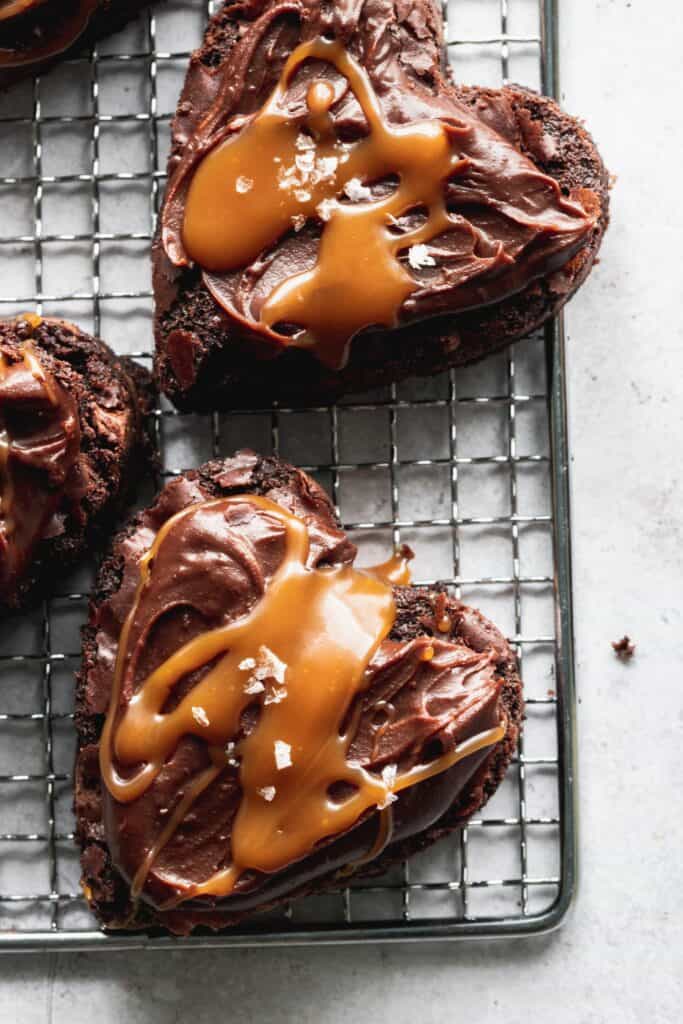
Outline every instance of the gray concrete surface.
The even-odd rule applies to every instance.
[[[682,211],[679,176],[683,157],[680,70],[683,12],[677,0],[564,0],[562,23],[562,76],[565,105],[585,116],[618,180],[613,199],[613,222],[600,265],[568,313],[577,660],[579,697],[580,889],[571,917],[557,934],[533,941],[411,947],[129,955],[71,955],[7,958],[0,961],[0,1021],[25,1024],[207,1022],[329,1022],[382,1020],[399,1024],[465,1020],[588,1024],[680,1021],[683,992],[683,827],[681,816],[683,717],[679,675],[683,658],[683,488],[680,451],[683,438],[683,329],[680,316]],[[633,662],[624,666],[613,655],[609,640],[630,632],[639,645]]]

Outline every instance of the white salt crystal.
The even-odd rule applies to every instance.
[[[278,770],[282,770],[292,765],[291,752],[291,745],[281,740],[276,740],[274,744],[274,754],[276,766]]]
[[[192,706],[191,710],[193,718],[196,722],[204,727],[208,727],[210,723],[207,714],[203,707],[197,706]]]
[[[323,222],[327,222],[338,205],[335,200],[327,198],[321,201],[317,206],[316,211]]]
[[[284,682],[287,665],[271,650],[265,645],[261,645],[258,650],[257,655],[257,664],[254,675],[259,679],[273,678],[276,682],[280,684]]]
[[[354,201],[360,201],[373,198],[370,188],[364,186],[358,178],[351,178],[344,187],[344,191],[348,198]]]
[[[265,691],[265,684],[251,675],[244,688],[244,692],[249,695],[261,693]]]
[[[436,266],[436,260],[429,253],[427,246],[423,244],[417,244],[410,247],[408,251],[408,262],[413,269]]]
[[[315,148],[315,142],[310,136],[304,133],[300,133],[295,140],[295,148],[300,151],[311,150]]]
[[[264,705],[274,704],[278,704],[287,697],[288,693],[287,689],[283,687],[270,687],[264,700]]]

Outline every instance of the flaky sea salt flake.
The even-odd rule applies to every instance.
[[[234,767],[238,767],[240,762],[238,758],[235,757],[236,745],[235,741],[230,741],[225,745],[224,750],[228,765]]]
[[[250,191],[254,187],[254,183],[253,179],[240,175],[236,180],[235,189],[240,194],[244,194]]]
[[[391,789],[396,781],[397,771],[397,764],[386,764],[382,770],[382,779],[387,788]]]
[[[418,269],[436,266],[436,260],[430,254],[426,245],[422,244],[415,244],[408,249],[408,262],[413,269]]]
[[[296,150],[303,151],[315,149],[315,142],[310,136],[302,132],[297,137],[295,141]]]
[[[325,198],[319,203],[316,209],[317,214],[323,222],[327,222],[338,205],[334,199]]]
[[[192,706],[191,710],[194,720],[200,725],[204,727],[208,727],[210,723],[207,714],[203,707],[199,706]]]
[[[297,214],[292,216],[291,220],[295,231],[298,232],[305,226],[306,220],[305,216],[301,214]]]
[[[274,800],[276,793],[276,788],[273,786],[266,786],[261,788],[257,789],[258,794],[267,802],[271,802]]]
[[[247,658],[240,663],[239,667],[251,671],[244,689],[245,694],[253,695],[266,692],[265,681],[280,685],[284,683],[287,666],[276,654],[265,645],[261,645],[258,649],[256,658]],[[286,689],[282,694],[277,693],[276,686],[270,686],[269,691],[264,703],[278,703],[286,694]]]
[[[360,201],[373,198],[370,188],[362,184],[359,178],[351,178],[344,187],[344,191],[348,198],[353,201]]]
[[[263,682],[251,675],[244,688],[244,693],[250,695],[258,694],[265,691],[265,686]]]
[[[239,662],[238,668],[242,671],[249,671],[253,670],[256,666],[256,660],[252,657],[248,657]]]
[[[257,666],[255,673],[256,678],[260,679],[271,678],[278,684],[284,683],[287,666],[272,650],[265,645],[261,645],[258,650]]]
[[[278,770],[282,770],[292,765],[291,752],[291,745],[281,740],[276,740],[274,744],[274,754],[276,767]]]
[[[333,177],[337,169],[339,161],[337,157],[323,157],[316,160],[315,168],[320,180],[325,180]]]
[[[289,190],[301,184],[295,167],[291,165],[289,166],[279,166],[277,174],[278,187],[283,190]]]
[[[306,151],[298,153],[295,158],[295,163],[297,168],[301,173],[305,181],[308,174],[314,169],[315,157],[313,150],[306,150]]]
[[[270,687],[267,692],[266,696],[264,700],[264,705],[278,704],[287,697],[288,693],[287,689],[284,687]]]

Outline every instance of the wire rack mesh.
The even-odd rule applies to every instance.
[[[375,391],[330,408],[292,409],[278,407],[214,416],[181,415],[162,402],[155,416],[163,477],[243,445],[280,454],[310,471],[332,494],[344,524],[360,547],[360,563],[378,559],[403,540],[415,548],[415,582],[443,581],[498,622],[519,651],[527,696],[527,723],[518,756],[493,800],[467,828],[377,880],[307,899],[224,935],[177,940],[144,936],[108,937],[98,930],[80,895],[78,860],[72,837],[73,677],[95,562],[56,582],[54,595],[39,609],[0,627],[0,949],[165,944],[231,944],[388,939],[532,932],[556,925],[568,905],[574,878],[571,756],[573,720],[568,530],[561,329],[556,323],[544,333],[471,369]],[[150,364],[151,299],[148,252],[163,186],[170,121],[191,46],[199,41],[210,5],[204,0],[167,0],[144,13],[121,34],[0,96],[0,317],[29,309],[70,319],[104,337],[116,350]],[[551,0],[448,0],[448,54],[460,80],[495,86],[510,80],[550,92],[554,85],[555,10]]]

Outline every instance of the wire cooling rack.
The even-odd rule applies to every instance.
[[[242,928],[212,937],[105,936],[97,927],[80,896],[78,857],[72,840],[73,678],[94,566],[55,582],[55,595],[34,613],[0,625],[0,949],[271,944],[520,934],[546,930],[561,921],[574,886],[574,822],[572,802],[573,696],[566,438],[561,325],[555,324],[545,332],[473,368],[379,390],[329,408],[297,410],[276,407],[215,416],[180,415],[163,403],[156,414],[163,477],[240,446],[278,452],[313,473],[333,496],[345,525],[361,548],[360,564],[384,557],[399,540],[414,547],[416,582],[444,581],[500,624],[517,647],[527,690],[527,722],[518,757],[492,801],[466,829],[377,880],[302,901]],[[121,34],[0,96],[0,316],[31,309],[73,320],[148,365],[151,357],[150,241],[163,187],[170,122],[190,49],[198,43],[207,14],[207,0],[168,0],[143,14]],[[460,80],[494,86],[510,79],[551,93],[556,90],[556,14],[553,0],[452,0],[447,4],[449,55]]]

